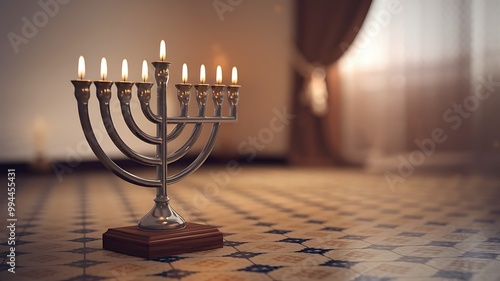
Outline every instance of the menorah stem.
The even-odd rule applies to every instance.
[[[167,163],[166,159],[167,153],[167,114],[167,99],[166,92],[169,76],[169,67],[170,63],[161,62],[154,63],[156,75],[155,76],[157,84],[157,114],[162,118],[162,123],[157,125],[157,135],[162,141],[161,146],[157,146],[157,158],[161,159],[161,166],[157,167],[157,176],[162,183],[162,188],[157,190],[157,196],[162,198],[168,202],[166,178],[167,180]]]
[[[179,229],[185,227],[185,220],[173,210],[169,204],[169,198],[167,194],[167,182],[168,178],[167,169],[167,138],[168,134],[167,129],[167,101],[166,92],[169,75],[169,62],[160,61],[152,63],[155,68],[155,76],[157,87],[157,114],[161,119],[161,123],[157,124],[157,136],[161,141],[161,145],[158,145],[156,151],[156,157],[161,160],[161,165],[156,168],[157,177],[162,184],[157,189],[154,207],[140,221],[138,227],[142,229],[152,230],[165,229]]]

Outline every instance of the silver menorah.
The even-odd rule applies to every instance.
[[[201,83],[194,86],[196,90],[197,116],[189,116],[188,111],[192,85],[183,79],[183,83],[175,84],[180,107],[178,116],[167,116],[167,86],[169,79],[169,70],[171,63],[163,60],[161,55],[162,60],[153,62],[157,91],[157,112],[153,112],[150,106],[152,83],[146,82],[147,77],[143,82],[120,81],[116,82],[103,80],[98,81],[82,80],[84,75],[80,74],[80,79],[71,81],[75,88],[75,95],[78,105],[79,116],[84,134],[91,148],[99,160],[110,170],[119,177],[133,184],[156,189],[156,195],[154,207],[139,221],[138,228],[144,230],[168,230],[181,229],[186,226],[186,222],[169,204],[170,199],[167,194],[168,186],[178,182],[198,169],[206,160],[214,147],[221,123],[237,121],[237,107],[239,96],[239,87],[233,76],[233,85],[224,86],[219,78],[216,84],[212,85]],[[123,169],[107,156],[96,139],[90,120],[88,106],[91,92],[90,87],[93,82],[96,88],[96,93],[104,126],[110,138],[119,150],[129,158],[143,165],[156,167],[156,179],[143,178]],[[126,124],[133,134],[141,140],[156,147],[156,156],[145,156],[131,149],[117,133],[110,111],[110,105],[113,84],[115,83],[123,117]],[[207,123],[212,125],[210,134],[205,145],[197,156],[187,167],[172,175],[168,175],[168,165],[173,163],[184,157],[199,137],[203,127]],[[147,119],[156,125],[156,135],[152,136],[141,129],[133,118],[130,105],[134,84],[142,112]],[[170,153],[167,152],[168,143],[177,138],[183,131],[187,124],[194,124],[189,137],[178,149]],[[214,116],[206,116],[207,99],[210,89],[214,107]],[[223,99],[226,91],[229,104],[229,116],[222,116]],[[167,130],[167,124],[176,124],[172,130]]]

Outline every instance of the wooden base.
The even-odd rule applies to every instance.
[[[149,259],[185,253],[214,249],[223,247],[223,237],[221,232],[216,228],[211,226],[187,222],[185,229],[175,230],[159,230],[153,231],[141,230],[134,226],[112,228],[103,234],[103,248],[109,250],[129,255],[141,257]]]

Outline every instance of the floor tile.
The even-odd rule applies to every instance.
[[[344,268],[333,267],[315,266],[296,266],[294,267],[286,267],[278,269],[269,273],[271,277],[277,280],[304,281],[308,280],[313,281],[319,281],[342,280],[353,280],[358,274],[352,270]]]
[[[203,191],[211,172],[221,171],[219,166],[211,166],[199,170],[168,192],[173,207],[189,221],[215,225],[224,235],[224,247],[207,251],[167,256],[152,260],[120,254],[102,249],[102,234],[109,228],[135,224],[152,206],[155,190],[139,188],[120,180],[108,172],[76,172],[66,176],[62,184],[55,180],[50,183],[47,176],[26,176],[16,200],[20,207],[19,215],[23,222],[18,225],[16,251],[16,280],[125,280],[129,281],[186,280],[217,281],[242,280],[341,280],[369,281],[396,280],[426,280],[431,281],[454,280],[500,280],[500,208],[496,199],[500,197],[500,177],[461,173],[458,177],[415,174],[392,193],[389,189],[384,177],[354,169],[260,167],[244,166],[239,175],[232,178],[231,183],[217,193],[209,194]],[[10,280],[8,260],[0,258],[0,280]],[[209,195],[203,202],[194,200],[195,193]],[[0,254],[7,255],[9,246],[0,243]],[[154,171],[141,171],[142,175],[154,177]],[[0,241],[7,237],[5,230],[0,230]],[[0,221],[5,221],[5,213],[0,212]],[[0,199],[0,209],[5,209],[5,203]]]
[[[240,245],[234,247],[238,250],[243,251],[261,253],[284,252],[296,252],[306,248],[300,244],[295,243],[277,242],[250,242]]]
[[[341,260],[358,262],[369,261],[393,261],[397,260],[401,256],[397,254],[390,251],[370,249],[351,249],[349,250],[332,250],[329,252],[325,253],[325,256],[335,259]]]
[[[429,257],[433,258],[436,257],[457,257],[462,255],[465,251],[454,248],[437,246],[405,246],[403,247],[399,247],[394,250],[395,253],[406,256]]]
[[[206,257],[202,258],[198,257],[193,257],[195,258],[184,259],[171,263],[172,267],[176,269],[191,271],[235,271],[246,267],[251,265],[251,262],[245,259],[232,258],[228,257]]]
[[[314,255],[303,253],[299,253],[267,253],[263,254],[250,258],[250,262],[251,261],[257,264],[264,264],[274,266],[302,266],[319,265],[328,261],[329,259],[321,255]]]

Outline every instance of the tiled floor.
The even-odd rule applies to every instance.
[[[308,169],[273,167],[243,167],[230,175],[224,166],[207,166],[183,182],[169,188],[174,208],[188,220],[217,226],[225,235],[225,247],[217,250],[165,257],[150,261],[102,250],[101,235],[108,228],[133,224],[152,207],[154,191],[125,183],[107,172],[68,174],[59,182],[55,176],[17,176],[16,274],[9,273],[6,257],[8,248],[5,242],[8,234],[4,225],[0,229],[0,280],[161,280],[176,279],[201,281],[216,280],[358,280],[500,280],[500,177],[455,174],[437,176],[414,175],[392,190],[383,177],[354,170]],[[0,197],[0,221],[6,225],[6,197],[3,193]]]

